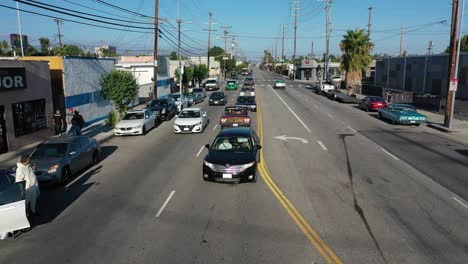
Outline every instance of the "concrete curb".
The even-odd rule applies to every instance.
[[[440,124],[436,123],[427,123],[426,126],[437,130],[442,132],[449,133],[455,133],[459,132],[459,131],[449,128],[446,127]]]

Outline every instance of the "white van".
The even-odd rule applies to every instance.
[[[218,78],[208,78],[207,82],[206,80],[205,89],[207,91],[214,91],[219,90],[219,82]]]

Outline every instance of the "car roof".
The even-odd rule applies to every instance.
[[[51,138],[44,141],[39,144],[51,144],[66,143],[70,143],[72,140],[83,136],[64,135],[57,137],[55,137]]]
[[[181,111],[198,111],[203,110],[201,108],[197,107],[191,107],[189,108],[185,108]]]
[[[246,127],[241,127],[236,128],[225,128],[218,133],[217,137],[222,137],[241,136],[250,137],[252,133],[252,128]]]
[[[391,106],[396,107],[413,107],[414,109],[414,106],[409,104],[391,104]]]
[[[142,113],[149,110],[145,109],[135,109],[137,110],[132,110],[125,112],[128,113]]]

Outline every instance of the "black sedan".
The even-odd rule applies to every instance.
[[[209,105],[225,105],[227,100],[226,99],[226,95],[223,93],[225,92],[214,92],[210,94],[209,99]]]
[[[219,133],[211,145],[207,144],[205,147],[209,150],[203,161],[203,180],[207,181],[228,182],[234,183],[243,182],[256,182],[257,178],[257,164],[259,161],[259,156],[261,147],[259,143],[259,139],[253,128],[226,128]]]
[[[236,105],[239,106],[244,106],[246,107],[252,111],[256,112],[256,103],[255,96],[240,96],[237,98]]]

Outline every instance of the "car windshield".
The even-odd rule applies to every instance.
[[[370,101],[377,102],[383,102],[384,101],[382,97],[369,97],[370,99]]]
[[[215,151],[230,152],[249,152],[253,150],[252,146],[251,139],[247,137],[237,136],[233,136],[229,137],[217,137],[211,147],[211,150]]]
[[[203,92],[203,90],[199,88],[195,89],[193,89],[194,94],[195,93],[199,93]]]
[[[235,83],[235,81],[228,81],[227,84],[230,85],[234,85]]]
[[[67,143],[50,143],[48,144],[42,144],[37,147],[34,151],[31,156],[33,158],[56,157],[63,157],[66,155],[67,149]]]
[[[226,108],[225,111],[225,115],[247,115],[247,110],[244,108]]]
[[[393,105],[393,107],[392,108],[398,111],[416,111],[415,107],[414,107],[410,105]]]
[[[224,97],[224,94],[220,92],[214,92],[216,93],[212,93],[211,96],[212,97]]]
[[[285,83],[285,81],[281,80],[277,80],[276,83]]]
[[[123,119],[124,120],[135,120],[144,119],[144,114],[143,112],[140,112],[136,113],[129,113],[125,114],[125,115]]]
[[[180,101],[180,94],[176,94],[178,95],[175,94],[171,96],[173,97],[173,99],[177,101]]]
[[[151,106],[162,106],[167,105],[167,101],[165,100],[153,100],[150,105]]]
[[[178,118],[199,118],[201,115],[199,110],[185,110],[179,113]]]
[[[239,98],[238,96],[237,102],[254,102],[255,100],[256,99],[252,96],[240,96]]]
[[[207,80],[207,82],[205,83],[210,84],[216,84],[217,81],[215,80]]]

